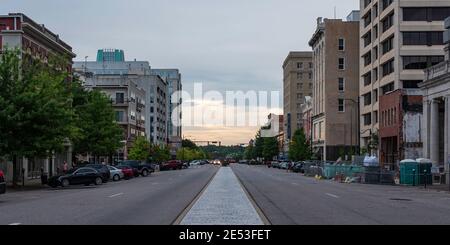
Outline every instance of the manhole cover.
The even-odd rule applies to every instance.
[[[396,198],[392,198],[389,200],[396,201],[401,201],[410,202],[413,200],[409,199]]]

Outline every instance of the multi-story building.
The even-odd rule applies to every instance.
[[[168,107],[170,102],[168,98],[168,89],[167,82],[159,76],[153,74],[149,62],[143,61],[102,61],[94,61],[74,62],[74,70],[88,78],[97,75],[115,75],[129,78],[131,80],[146,92],[145,99],[145,130],[147,139],[153,144],[163,145],[167,145],[168,141],[168,133],[167,129],[168,119]]]
[[[312,132],[313,126],[312,117],[312,109],[313,111],[312,104],[312,97],[308,96],[305,98],[305,102],[306,103],[302,104],[302,110],[301,108],[303,119],[303,128],[306,138],[308,142],[312,143]]]
[[[125,57],[124,52],[123,50],[113,49],[101,49],[103,50],[98,50],[97,55],[97,62],[125,62]]]
[[[425,73],[425,81],[419,85],[423,92],[423,105],[424,109],[423,113],[422,130],[424,146],[424,157],[430,159],[436,167],[440,168],[441,172],[450,173],[450,17],[445,22],[446,31],[444,40],[446,44],[445,53],[445,61],[426,70]],[[450,180],[450,176],[447,174],[447,184]]]
[[[40,59],[41,61],[46,62],[53,56],[62,57],[66,62],[67,66],[61,68],[70,73],[72,68],[72,60],[75,56],[72,50],[72,47],[62,40],[59,35],[46,28],[43,24],[39,24],[27,16],[21,13],[14,13],[6,15],[0,15],[0,50],[18,48],[22,53],[22,58]],[[71,143],[67,141],[64,151],[57,153],[51,159],[18,159],[19,167],[17,167],[17,177],[22,175],[21,171],[23,168],[25,182],[28,182],[34,178],[39,178],[40,174],[41,168],[50,175],[56,174],[58,168],[61,169],[64,161],[71,162],[72,158],[72,148]],[[5,171],[8,182],[11,181],[13,174],[12,164],[0,163],[0,167]]]
[[[301,111],[301,106],[305,101],[305,96],[312,96],[312,92],[313,86],[312,81],[313,75],[312,52],[308,51],[302,52],[290,52],[283,64],[283,87],[284,121],[284,135],[285,143],[284,152],[288,152],[288,147],[293,135],[297,129],[303,127],[303,119]]]
[[[168,120],[167,126],[169,143],[171,151],[172,156],[176,156],[176,152],[181,148],[182,138],[182,101],[180,96],[175,96],[175,93],[182,91],[182,86],[181,75],[178,69],[152,69],[152,74],[158,75],[165,80],[168,85],[168,94],[169,98],[168,107]]]
[[[282,115],[278,115],[271,113],[270,115],[269,113],[267,127],[271,132],[269,136],[276,137],[276,138],[278,142],[279,151],[280,153],[283,151],[285,142],[284,141],[284,116]]]
[[[114,160],[127,160],[129,150],[133,145],[134,140],[139,136],[146,136],[145,123],[146,125],[146,91],[137,85],[136,80],[139,79],[137,75],[125,74],[127,75],[107,74],[96,74],[84,78],[84,86],[89,89],[96,89],[101,91],[110,97],[116,114],[116,121],[123,129],[123,141],[126,141],[124,148],[118,151],[118,154],[113,156]]]
[[[313,146],[315,155],[322,160],[336,160],[343,155],[350,155],[357,152],[359,135],[358,132],[358,107],[359,85],[359,19],[354,19],[353,16],[358,16],[357,11],[353,11],[349,16],[346,21],[339,19],[317,19],[317,28],[309,43],[313,50],[313,62],[314,66],[312,106]]]
[[[361,146],[365,148],[371,148],[371,153],[379,156],[381,164],[387,167],[394,168],[402,158],[412,158],[421,156],[423,143],[421,137],[420,123],[422,115],[422,108],[417,106],[422,94],[417,85],[424,80],[424,69],[444,61],[443,43],[444,19],[450,15],[450,1],[446,0],[427,1],[409,0],[361,0],[360,45],[360,71],[361,77],[360,96],[362,102],[360,106],[361,116]],[[406,106],[394,105],[390,104],[389,101],[402,103]],[[381,104],[382,100],[386,102],[382,108]]]

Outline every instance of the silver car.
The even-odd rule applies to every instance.
[[[110,170],[111,176],[110,178],[114,181],[118,181],[124,178],[124,174],[121,169],[119,169],[113,166],[108,166],[109,170]]]

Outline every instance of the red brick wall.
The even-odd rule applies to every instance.
[[[386,95],[380,96],[380,100],[379,103],[380,107],[379,111],[380,119],[379,117],[380,129],[379,133],[380,138],[398,136],[400,132],[402,125],[402,93],[401,89]]]

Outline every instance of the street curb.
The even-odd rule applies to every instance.
[[[192,202],[189,203],[171,224],[172,225],[181,225],[181,223],[187,215],[192,208],[197,202],[209,186],[212,181],[217,174],[218,172],[218,170],[215,171],[215,172],[210,178],[205,185],[201,190],[195,197]]]
[[[238,181],[249,200],[252,204],[259,216],[264,224],[265,225],[273,225],[260,207],[256,202],[254,198],[251,194],[247,189],[240,178],[239,177],[234,171],[233,168],[230,167],[233,172],[238,180]]]

